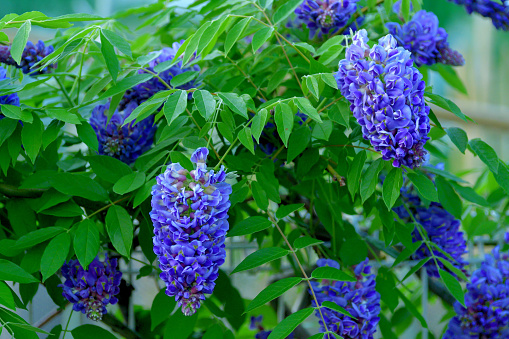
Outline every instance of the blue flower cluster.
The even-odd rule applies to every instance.
[[[401,198],[413,215],[416,221],[420,223],[428,235],[429,240],[455,260],[453,261],[447,256],[441,252],[435,249],[433,252],[436,257],[440,257],[450,262],[455,267],[466,273],[465,266],[469,264],[463,258],[467,251],[463,232],[459,230],[460,226],[460,221],[444,209],[441,204],[433,202],[429,206],[425,206],[417,194],[410,188],[403,187],[401,190]],[[413,259],[418,260],[430,257],[431,254],[427,246],[423,243],[415,252],[412,256]],[[404,206],[394,207],[393,209],[401,219],[407,222],[413,222]],[[439,277],[438,269],[434,260],[430,260],[425,265],[428,274],[433,277]],[[416,228],[412,234],[412,240],[415,242],[423,240],[420,233]],[[442,262],[437,260],[439,267],[448,271],[455,276],[457,275],[448,269]]]
[[[380,294],[375,290],[376,283],[374,274],[370,274],[372,268],[368,264],[369,260],[367,259],[354,267],[354,272],[357,282],[347,282],[323,280],[321,284],[315,281],[311,281],[312,286],[320,306],[325,301],[330,301],[342,307],[352,315],[356,319],[324,307],[321,310],[325,320],[328,332],[329,330],[345,338],[354,339],[372,339],[376,331],[379,320],[378,316],[381,310],[380,303]],[[316,262],[319,267],[328,266],[339,269],[339,265],[336,261],[329,259],[320,259]],[[316,310],[315,315],[319,318],[319,322],[321,326],[321,332],[325,332],[325,327],[321,318],[320,313]],[[331,339],[336,338],[330,334],[323,337],[326,339]],[[312,303],[315,308],[317,305],[313,299]]]
[[[0,97],[0,105],[5,104],[17,106],[20,106],[20,102],[19,97],[17,93],[11,93],[13,94],[9,94],[1,96]],[[9,78],[7,76],[6,74],[6,70],[2,67],[0,65],[0,82]],[[4,116],[0,114],[0,120]],[[1,113],[1,109],[0,107],[0,112]]]
[[[249,329],[253,330],[257,330],[259,332],[255,335],[255,339],[267,339],[272,332],[272,331],[265,330],[262,324],[263,319],[263,315],[257,316],[259,317],[252,316],[250,320],[250,324]],[[294,339],[294,334],[292,333],[285,338],[287,339]]]
[[[448,327],[443,339],[509,338],[509,253],[501,253],[498,246],[492,251],[492,255],[486,255],[485,259],[480,268],[474,271],[470,283],[467,284],[467,291],[465,295],[465,308],[457,300],[453,306],[457,315],[450,320]]]
[[[390,34],[382,38],[370,49],[367,44],[368,40],[366,30],[362,29],[354,35],[352,43],[346,50],[346,58],[339,62],[339,69],[335,77],[341,92],[351,103],[350,109],[362,128],[364,138],[370,141],[376,151],[381,151],[384,160],[393,159],[393,166],[398,167],[403,165],[412,168],[419,167],[423,162],[427,153],[424,148],[430,130],[429,117],[429,109],[423,98],[425,86],[422,75],[413,65],[410,52],[401,47],[397,47],[397,40]]]
[[[106,304],[116,304],[118,300],[115,296],[120,292],[119,286],[121,281],[122,273],[117,270],[117,259],[106,256],[103,262],[97,257],[91,262],[87,270],[83,269],[80,263],[75,259],[65,263],[61,269],[62,276],[66,279],[64,283],[58,286],[63,288],[62,294],[69,302],[73,303],[73,310],[85,314],[89,319],[97,321],[102,319],[102,316],[107,313]]]
[[[207,294],[212,294],[218,274],[218,268],[224,263],[226,254],[224,242],[229,226],[227,219],[230,205],[229,196],[232,192],[232,186],[225,182],[226,176],[223,165],[218,172],[207,170],[206,163],[208,152],[207,148],[198,148],[191,157],[191,161],[196,164],[196,169],[189,172],[178,163],[171,163],[164,173],[157,176],[157,182],[152,191],[152,210],[150,214],[154,227],[153,249],[159,260],[159,266],[162,271],[160,277],[166,284],[166,295],[175,297],[185,316],[194,314]]]
[[[295,10],[298,19],[305,23],[309,29],[311,39],[317,31],[319,35],[333,33],[346,26],[352,16],[356,11],[358,6],[357,3],[360,0],[304,0],[302,4]],[[363,21],[354,23],[352,29],[357,27]]]
[[[99,154],[111,156],[129,164],[133,163],[137,158],[151,147],[157,127],[154,124],[154,117],[150,116],[135,124],[135,120],[124,126],[122,126],[127,118],[137,106],[135,102],[130,102],[121,113],[117,110],[109,120],[106,113],[109,109],[109,103],[104,105],[99,105],[94,108],[90,119],[90,123],[97,135],[99,143]]]
[[[14,66],[21,69],[23,73],[33,75],[43,74],[48,73],[53,69],[57,68],[57,64],[53,64],[46,67],[37,71],[32,68],[35,64],[54,51],[53,45],[45,46],[43,41],[39,40],[35,46],[32,42],[28,41],[26,46],[22,54],[20,65],[12,58],[11,53],[11,46],[4,46],[0,45],[0,62],[5,64]]]
[[[164,83],[155,77],[145,82],[137,85],[126,92],[119,105],[121,110],[130,102],[134,102],[139,105],[150,98],[159,91],[168,90]],[[172,46],[164,48],[160,51],[154,52],[151,53],[159,53],[158,57],[151,61],[146,69],[151,72],[157,73],[154,69],[156,66],[164,62],[171,63],[175,56],[183,41],[179,42],[174,42]],[[182,61],[179,61],[162,72],[158,73],[158,75],[165,83],[169,85],[172,78],[185,72],[192,71],[200,72],[200,68],[197,64],[189,67],[183,67]],[[201,84],[195,80],[193,80],[175,88],[186,90],[197,87]],[[142,69],[138,71],[138,74],[148,73]]]
[[[502,30],[509,31],[509,3],[507,0],[500,4],[500,1],[482,0],[448,0],[451,2],[461,5],[465,6],[466,10],[469,14],[476,12],[483,16],[491,19],[494,26],[498,29]]]
[[[402,26],[398,23],[394,22],[390,22],[386,24],[390,34],[398,41],[398,45],[412,52],[413,59],[417,66],[426,65],[431,65],[437,63],[442,63],[455,66],[460,66],[464,64],[464,59],[460,53],[450,48],[447,39],[448,35],[444,28],[439,27],[439,22],[437,16],[433,13],[422,10],[415,14],[411,20]]]

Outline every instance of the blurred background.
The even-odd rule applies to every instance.
[[[464,113],[471,117],[477,123],[465,123],[450,113],[437,107],[432,107],[444,127],[453,126],[461,127],[467,132],[469,139],[481,138],[493,147],[504,161],[509,161],[509,85],[509,62],[503,57],[509,55],[509,32],[496,31],[493,27],[491,21],[478,15],[468,15],[464,8],[443,0],[424,0],[423,9],[434,12],[438,16],[441,27],[445,28],[449,35],[449,42],[452,48],[459,51],[465,57],[466,65],[455,69],[467,88],[468,95],[462,94],[450,86],[431,70],[429,84],[433,85],[433,91],[454,101]],[[71,13],[87,13],[108,16],[118,11],[155,2],[150,0],[46,0],[42,1],[26,0],[0,0],[0,17],[8,13],[22,13],[28,11],[40,11],[51,17]],[[154,296],[162,286],[156,277],[136,280],[139,266],[122,266],[127,281],[132,281],[135,289],[128,307],[131,311],[127,321],[130,327],[134,328],[136,320],[133,312],[135,308],[149,310]],[[474,183],[486,166],[468,152],[465,157],[452,145],[439,149],[442,153],[432,159],[432,163],[444,162],[447,169]],[[48,331],[59,323],[65,326],[70,312],[70,308],[61,313],[55,313],[55,307],[44,290],[40,288],[35,301],[35,307],[30,307],[27,314],[21,314],[32,323]],[[439,323],[445,311],[437,299],[428,300],[422,287],[427,281],[409,283],[419,292],[415,296],[427,301],[421,305],[421,310],[432,326],[431,333],[438,337],[445,323]],[[252,299],[265,286],[272,281],[275,277],[263,272],[255,277],[248,274],[237,274],[231,278],[237,287],[241,287],[244,299]],[[227,245],[229,261],[225,264],[224,269],[230,271],[248,254],[256,249],[255,243],[249,244],[245,242],[233,243],[231,237]],[[295,311],[301,303],[296,294],[288,297],[285,303],[281,303],[277,313]],[[49,40],[54,32],[33,26],[31,40]],[[87,322],[86,317],[75,313],[71,319],[70,328]],[[415,338],[421,326],[415,321],[403,338]],[[477,238],[476,243],[476,256],[483,257],[485,238]],[[316,319],[309,317],[307,324],[310,334],[318,330]],[[239,338],[254,338],[254,333],[245,328],[244,335]],[[275,315],[264,324],[268,328],[275,326]],[[109,307],[110,312],[120,314],[118,307]],[[412,321],[402,314],[400,322]],[[400,273],[405,274],[409,266],[400,268]],[[462,172],[466,168],[478,169],[468,173]],[[281,274],[285,273],[285,265],[281,269]],[[183,0],[174,3],[185,3],[189,1]],[[66,338],[72,338],[69,332]],[[446,136],[443,140],[450,142]],[[130,25],[129,21],[122,23]],[[4,339],[5,333],[0,338]]]

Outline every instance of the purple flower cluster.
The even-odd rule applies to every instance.
[[[13,94],[9,94],[1,96],[0,97],[0,105],[5,104],[17,106],[20,106],[20,102],[19,97],[17,93],[11,93]],[[6,74],[6,70],[2,67],[0,65],[0,82],[4,81],[2,80],[7,80],[8,78]],[[4,117],[1,113],[1,107],[0,109],[0,119]]]
[[[252,316],[250,320],[250,324],[249,329],[258,331],[259,332],[255,335],[255,339],[267,339],[272,332],[272,331],[265,330],[262,324],[263,319],[263,315],[257,316],[259,317]],[[290,335],[285,338],[287,339],[294,339],[294,335],[292,332]]]
[[[397,41],[398,45],[412,52],[413,59],[417,66],[426,65],[431,65],[437,63],[442,63],[455,66],[460,66],[464,64],[464,59],[460,53],[451,49],[447,41],[448,35],[444,28],[439,27],[439,22],[437,17],[434,13],[421,10],[415,14],[411,20],[401,26],[398,22],[388,22],[386,26]]]
[[[467,251],[463,232],[459,230],[460,226],[460,221],[444,209],[441,204],[433,202],[429,206],[425,206],[417,194],[404,186],[401,190],[401,198],[413,215],[416,221],[420,223],[428,235],[429,240],[454,259],[453,261],[447,256],[436,249],[433,252],[436,257],[440,257],[450,262],[455,267],[466,273],[465,266],[469,264],[463,258]],[[431,257],[431,254],[427,246],[423,243],[415,252],[411,257],[416,260]],[[428,275],[435,277],[439,277],[438,269],[434,260],[430,260],[425,265]],[[399,206],[392,209],[398,214],[401,219],[407,222],[413,222],[404,206]],[[415,242],[423,240],[420,233],[416,228],[412,234],[412,240]],[[448,269],[441,261],[437,261],[440,268],[449,271],[452,275],[456,276],[456,274]]]
[[[159,91],[168,90],[164,83],[157,78],[155,77],[146,82],[139,84],[132,88],[126,91],[118,107],[122,109],[130,102],[135,102],[139,105],[150,98]],[[156,66],[164,62],[171,63],[175,56],[183,41],[179,42],[174,42],[172,46],[164,48],[160,51],[154,52],[151,53],[160,53],[158,57],[151,61],[146,69],[151,72],[157,73],[154,69]],[[157,74],[165,83],[169,85],[172,78],[185,72],[192,71],[200,72],[200,68],[197,64],[189,67],[183,67],[182,61],[179,61],[167,69]],[[194,80],[193,80],[175,88],[186,90],[197,87],[201,84]],[[138,71],[138,74],[148,73],[142,69]]]
[[[295,10],[298,19],[306,24],[310,31],[310,36],[313,37],[318,30],[318,35],[333,33],[346,26],[353,14],[358,9],[357,2],[360,0],[304,0],[302,4]],[[355,23],[353,28],[356,28]]]
[[[107,112],[109,109],[109,103],[104,105],[99,105],[94,108],[90,119],[90,123],[97,135],[99,143],[99,154],[111,156],[120,160],[127,164],[133,163],[137,158],[151,147],[157,127],[154,124],[154,117],[150,116],[135,124],[135,120],[124,126],[123,125],[126,119],[132,112],[137,107],[137,103],[132,102],[127,105],[123,111],[115,111],[112,117],[108,120]]]
[[[499,246],[493,250],[492,255],[486,255],[485,260],[481,265],[482,266],[473,273],[470,283],[467,284],[467,291],[465,295],[465,308],[456,300],[454,307],[457,314],[450,321],[446,333],[442,339],[509,338],[509,253],[500,253]]]
[[[89,319],[97,321],[102,319],[102,316],[107,313],[106,304],[116,304],[118,300],[115,296],[120,292],[119,286],[121,281],[122,273],[117,270],[117,258],[110,259],[107,255],[102,262],[97,257],[91,262],[87,270],[83,269],[80,263],[75,259],[63,264],[61,270],[62,276],[66,279],[64,283],[58,286],[63,288],[63,295],[69,302],[73,303],[73,310],[85,314]]]
[[[342,307],[352,315],[356,319],[324,307],[321,308],[326,324],[327,330],[349,339],[372,339],[376,330],[379,320],[378,316],[381,310],[380,303],[380,294],[375,290],[376,283],[374,274],[370,274],[371,268],[368,264],[369,260],[367,259],[353,268],[357,282],[347,282],[323,280],[321,284],[315,281],[310,282],[320,305],[325,301],[330,301]],[[316,262],[319,267],[328,266],[339,269],[339,265],[336,261],[329,259],[320,259]],[[321,318],[320,314],[317,310],[315,314],[319,319],[321,327],[321,332],[325,332],[325,327]],[[324,339],[331,339],[335,338],[332,334],[324,335]],[[315,301],[312,301],[313,306],[316,307]]]
[[[482,0],[450,0],[448,1],[453,2],[459,5],[463,5],[468,13],[476,12],[483,16],[491,19],[494,26],[498,29],[502,30],[509,31],[509,1],[504,1],[501,4],[500,1]]]
[[[229,196],[232,192],[232,186],[225,182],[226,176],[223,165],[217,173],[206,168],[207,148],[198,148],[191,157],[191,161],[196,164],[196,169],[189,172],[178,163],[171,163],[164,173],[157,176],[157,182],[152,191],[152,210],[150,214],[154,227],[154,252],[158,257],[161,272],[160,277],[166,284],[166,295],[175,297],[185,316],[194,314],[207,294],[212,294],[218,274],[218,268],[224,263],[226,254],[224,242],[229,226],[227,219],[230,205]]]
[[[390,34],[382,38],[370,49],[367,44],[368,40],[366,30],[362,29],[354,35],[352,43],[346,50],[346,58],[339,62],[339,69],[335,77],[341,92],[351,103],[350,109],[362,128],[364,138],[370,141],[376,151],[381,151],[384,160],[393,159],[393,166],[398,167],[402,165],[412,168],[420,167],[427,153],[424,146],[429,137],[430,126],[428,117],[429,109],[423,98],[425,86],[422,75],[413,65],[410,52],[401,47],[397,47],[397,40]]]
[[[57,64],[53,64],[46,67],[35,72],[36,68],[32,69],[35,64],[40,61],[48,55],[52,53],[54,49],[52,45],[46,46],[43,41],[39,40],[35,46],[32,42],[28,41],[26,46],[22,54],[20,65],[12,58],[11,53],[11,46],[4,46],[0,45],[0,62],[5,64],[14,66],[21,69],[23,73],[33,75],[43,74],[48,73],[53,69],[57,68]]]

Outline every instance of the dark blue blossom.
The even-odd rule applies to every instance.
[[[320,283],[316,281],[311,281],[312,287],[320,306],[325,301],[330,301],[342,307],[352,315],[356,319],[324,307],[321,310],[326,323],[327,330],[335,333],[344,338],[353,339],[372,339],[376,331],[379,320],[378,316],[381,310],[380,303],[380,294],[375,290],[376,283],[374,274],[370,274],[371,268],[368,264],[369,260],[367,259],[354,267],[354,272],[357,282],[345,282],[324,280]],[[336,261],[329,259],[320,259],[316,262],[319,267],[328,266],[339,269],[339,265]],[[321,332],[325,332],[325,327],[319,312],[317,310],[314,314],[318,317],[321,328]],[[335,338],[332,334],[324,335],[324,339],[331,339]],[[315,308],[317,305],[313,299],[312,303]]]
[[[22,54],[20,65],[11,57],[11,46],[0,45],[0,63],[14,66],[21,69],[23,73],[33,75],[44,74],[49,72],[57,67],[57,65],[53,64],[37,71],[36,71],[39,66],[32,68],[35,64],[54,51],[53,45],[45,46],[43,41],[39,40],[35,45],[29,40]]]
[[[483,16],[491,19],[495,27],[502,30],[509,31],[509,1],[505,1],[501,4],[500,1],[482,0],[447,0],[453,2],[459,5],[463,5],[468,13],[476,12]]]
[[[9,105],[20,106],[20,104],[19,97],[17,93],[11,93],[13,94],[9,94],[1,96],[0,97],[0,105],[6,104]],[[0,82],[1,82],[8,79],[7,74],[6,76],[6,71],[4,68],[0,66]],[[1,113],[1,107],[0,109],[0,119],[4,117]]]
[[[426,65],[431,65],[437,63],[442,63],[457,66],[464,65],[464,60],[460,53],[451,49],[447,41],[448,35],[444,28],[439,27],[439,22],[437,17],[434,13],[421,10],[415,14],[411,20],[401,26],[398,22],[388,22],[386,26],[397,41],[399,45],[412,52],[413,59],[417,66]]]
[[[69,302],[73,303],[73,310],[85,314],[89,319],[97,321],[102,319],[102,316],[107,313],[106,304],[116,304],[118,300],[115,296],[120,292],[119,286],[121,281],[122,273],[117,270],[117,258],[110,259],[107,255],[102,262],[97,256],[90,264],[87,270],[83,269],[80,263],[75,259],[65,263],[62,267],[61,271],[62,275],[65,279],[65,283],[58,285],[64,289],[62,294]]]
[[[159,91],[168,90],[165,84],[155,77],[130,89],[125,93],[119,105],[119,109],[123,109],[129,102],[135,102],[139,105],[150,98]],[[174,58],[183,41],[179,43],[175,41],[171,47],[166,47],[159,51],[152,53],[160,53],[158,57],[151,61],[146,68],[149,72],[157,73],[154,69],[156,66],[164,62],[171,62]],[[185,72],[192,71],[200,72],[200,67],[197,65],[183,67],[182,61],[179,61],[175,64],[157,75],[169,86],[172,78]],[[201,84],[196,80],[192,80],[175,88],[186,90],[197,87]],[[138,71],[138,74],[148,73],[142,69]]]
[[[229,225],[227,220],[230,203],[229,196],[232,192],[231,185],[225,182],[226,175],[223,165],[219,171],[207,170],[206,163],[208,152],[207,148],[198,148],[191,157],[191,161],[196,164],[196,169],[189,172],[178,163],[171,163],[164,173],[157,176],[157,183],[152,190],[152,210],[150,214],[154,227],[154,252],[158,257],[161,272],[160,277],[166,284],[166,295],[175,297],[185,316],[194,314],[207,294],[212,294],[219,267],[224,263],[226,255],[224,241]]]
[[[462,258],[467,252],[463,231],[459,231],[460,225],[460,221],[444,209],[440,203],[431,202],[429,206],[426,206],[415,192],[413,187],[409,188],[403,187],[401,190],[401,198],[408,209],[412,212],[415,219],[422,226],[426,232],[430,241],[455,260],[452,260],[446,255],[435,248],[433,252],[436,257],[440,257],[450,262],[453,266],[466,273],[465,266],[469,264]],[[412,258],[416,260],[431,257],[431,254],[427,246],[423,244],[413,253]],[[406,222],[413,222],[404,205],[393,208],[397,215]],[[425,265],[428,275],[435,277],[439,277],[437,266],[434,260],[429,260]],[[412,241],[415,242],[424,240],[416,227],[412,234]],[[456,276],[454,272],[449,270],[440,260],[437,260],[439,267],[448,271],[453,275]]]
[[[412,168],[419,167],[425,159],[426,151],[423,146],[429,139],[428,135],[430,128],[428,115],[430,111],[423,98],[425,86],[422,75],[413,65],[410,52],[401,47],[397,47],[397,42],[391,34],[381,38],[371,49],[367,44],[368,40],[366,30],[362,29],[354,35],[352,43],[346,50],[346,58],[339,62],[339,69],[335,77],[341,92],[351,103],[350,109],[362,128],[364,138],[370,141],[376,151],[381,151],[384,160],[393,159],[393,166],[398,167],[402,165]]]
[[[508,253],[501,253],[498,246],[492,251],[492,255],[486,255],[484,262],[481,265],[472,275],[471,281],[467,285],[467,291],[465,295],[465,308],[457,300],[453,306],[457,314],[450,321],[446,332],[443,339],[467,339],[490,338],[509,338],[509,257]]]
[[[258,331],[259,332],[255,335],[255,339],[267,339],[272,332],[272,331],[265,330],[262,324],[263,318],[262,314],[256,317],[254,316],[251,317],[250,322],[249,329]],[[294,339],[294,334],[292,333],[285,338],[287,339]]]
[[[360,0],[304,0],[302,4],[295,10],[298,19],[306,24],[310,31],[310,36],[313,37],[317,31],[319,35],[326,34],[331,34],[346,26],[353,14],[358,9],[357,2]],[[362,21],[355,23],[353,29],[362,23]]]
[[[126,119],[132,112],[137,107],[136,103],[132,102],[127,105],[123,111],[115,111],[112,117],[108,120],[107,112],[109,109],[109,103],[104,105],[99,105],[94,108],[90,119],[90,123],[97,135],[99,143],[99,154],[109,155],[122,161],[128,164],[132,163],[142,154],[152,146],[155,133],[157,128],[154,124],[154,118],[152,115],[135,124],[135,120],[124,126],[123,125]]]

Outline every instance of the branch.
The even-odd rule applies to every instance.
[[[41,196],[46,190],[44,189],[22,189],[15,187],[15,186],[4,183],[0,183],[0,193],[1,193],[8,197],[15,197],[32,198],[36,198]]]
[[[119,320],[110,314],[108,313],[103,316],[103,317],[101,321],[105,324],[109,326],[113,331],[121,335],[127,339],[142,339],[142,337],[136,332],[132,330],[125,325]]]

